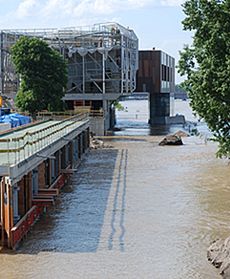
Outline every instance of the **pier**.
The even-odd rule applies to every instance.
[[[89,147],[89,120],[86,114],[80,114],[60,120],[49,120],[41,121],[0,134],[0,152],[1,156],[0,169],[0,246],[6,246],[9,248],[15,249],[28,232],[39,217],[49,206],[54,204],[55,198],[64,184],[68,180],[68,176],[72,173],[80,162],[82,157]]]

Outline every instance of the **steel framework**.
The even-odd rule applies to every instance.
[[[107,23],[103,24],[97,24],[87,27],[55,29],[37,29],[15,30],[0,30],[0,94],[5,95],[15,95],[18,89],[19,83],[19,79],[15,72],[14,67],[11,60],[10,51],[11,46],[22,36],[38,37],[46,41],[52,47],[59,51],[67,61],[68,67],[68,79],[67,90],[65,96],[65,100],[91,99],[91,95],[94,100],[116,100],[121,94],[134,92],[136,85],[136,72],[138,68],[138,39],[133,30],[124,27],[116,23]]]

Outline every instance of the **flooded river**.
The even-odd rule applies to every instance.
[[[206,261],[206,250],[212,240],[226,237],[230,235],[230,168],[226,161],[215,158],[216,145],[210,142],[206,144],[202,138],[196,137],[183,138],[185,145],[173,147],[161,147],[157,145],[161,137],[146,135],[119,137],[119,136],[107,142],[112,148],[90,151],[73,177],[71,183],[65,187],[63,193],[59,196],[55,206],[37,223],[17,252],[4,251],[0,255],[0,278],[34,278],[61,278],[100,279],[136,278],[148,279],[219,279],[218,271]]]

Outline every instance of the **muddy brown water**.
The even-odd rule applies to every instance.
[[[108,143],[114,147],[109,149],[94,150],[89,153],[73,177],[71,183],[65,187],[56,204],[36,225],[21,246],[16,252],[5,251],[0,254],[0,278],[81,278],[86,279],[121,278],[186,279],[219,279],[218,271],[206,261],[206,250],[210,242],[215,239],[230,236],[230,167],[225,160],[215,159],[216,144],[211,143],[205,144],[202,139],[192,137],[184,139],[185,145],[174,147],[161,147],[157,145],[161,137],[149,136],[142,136],[135,139],[114,139]]]

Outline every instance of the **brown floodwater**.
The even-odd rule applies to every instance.
[[[114,139],[108,143],[114,148],[90,151],[77,171],[73,176],[70,185],[66,186],[56,202],[56,206],[50,209],[35,226],[27,238],[16,252],[4,251],[0,254],[0,278],[74,278],[97,279],[118,278],[189,279],[216,279],[220,278],[216,269],[210,265],[206,259],[206,250],[212,240],[230,236],[230,167],[226,161],[215,158],[216,144],[209,142],[205,144],[203,139],[196,137],[185,138],[183,146],[171,147],[161,147],[157,145],[161,137],[151,136],[140,136],[138,137]]]

